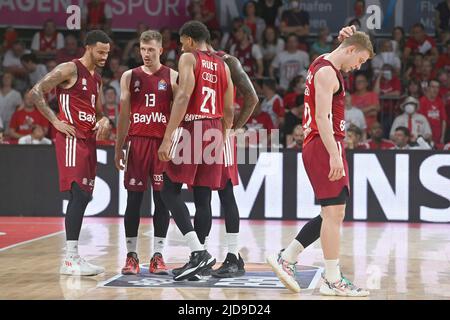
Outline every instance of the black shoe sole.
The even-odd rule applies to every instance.
[[[231,273],[221,273],[223,274],[213,272],[211,275],[216,278],[230,278],[241,277],[245,275],[245,270],[238,270],[237,272]]]
[[[183,276],[174,276],[173,280],[174,279],[176,281],[182,281],[191,278],[195,275],[200,274],[203,270],[213,266],[216,262],[216,260],[214,257],[213,260],[205,265],[194,270],[189,273],[188,273]]]

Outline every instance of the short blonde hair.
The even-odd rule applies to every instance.
[[[149,30],[142,32],[142,33],[140,37],[140,42],[146,43],[152,40],[154,40],[161,44],[162,44],[162,36],[160,32],[153,30]]]
[[[357,31],[351,36],[345,39],[344,40],[341,45],[343,48],[351,46],[355,46],[359,48],[361,50],[367,50],[369,53],[369,59],[372,59],[375,55],[372,43],[369,36],[365,33],[360,31]]]

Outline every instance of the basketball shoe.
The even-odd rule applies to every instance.
[[[123,275],[135,275],[139,273],[140,273],[140,269],[138,256],[135,252],[131,252],[127,254],[126,263],[121,272],[122,272]]]
[[[300,287],[296,279],[296,263],[290,263],[282,258],[282,253],[284,250],[283,248],[277,255],[275,254],[267,257],[266,260],[279,279],[283,284],[287,288],[292,291],[297,293],[300,292]]]
[[[228,253],[225,260],[221,266],[217,269],[212,271],[212,276],[218,278],[231,278],[243,276],[245,273],[244,262],[239,253],[238,259],[233,253]]]
[[[322,295],[329,296],[355,297],[366,297],[370,295],[370,292],[364,289],[357,287],[341,274],[341,279],[333,283],[329,282],[325,277],[323,272],[322,276],[323,282],[320,288],[320,292]]]
[[[60,274],[66,275],[83,276],[94,276],[105,272],[105,268],[91,264],[84,259],[78,255],[74,255],[72,256],[66,256],[62,262],[60,268]]]
[[[162,254],[158,252],[156,252],[153,256],[150,261],[149,272],[154,274],[161,275],[167,275],[168,273],[168,269],[165,264]]]
[[[176,271],[177,275],[174,272],[174,281],[180,281],[192,278],[195,275],[199,275],[203,270],[213,266],[217,260],[209,254],[207,250],[203,250],[201,251],[196,251],[191,253],[189,262],[185,264],[182,268],[180,268]]]

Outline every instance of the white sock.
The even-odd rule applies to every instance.
[[[332,283],[336,282],[341,279],[341,274],[339,265],[339,261],[338,259],[336,260],[324,260],[325,266],[325,277],[328,281]]]
[[[158,237],[154,237],[154,253],[160,253],[162,254],[164,249],[166,238]]]
[[[205,237],[204,245],[203,246],[206,251],[208,247],[209,237],[207,237],[209,236]]]
[[[227,233],[225,234],[226,244],[228,248],[228,252],[234,254],[238,259],[238,239],[239,233]]]
[[[66,256],[73,256],[78,255],[78,241],[74,241],[70,240],[72,241],[66,241]]]
[[[127,253],[134,252],[136,253],[137,247],[137,237],[127,237],[126,240]]]
[[[295,263],[297,262],[297,258],[298,256],[304,249],[303,245],[298,241],[295,238],[281,254],[282,258],[290,263]]]
[[[204,249],[203,244],[202,246],[199,240],[195,231],[191,231],[184,235],[185,240],[189,247],[191,251],[191,252],[198,251],[203,251]]]

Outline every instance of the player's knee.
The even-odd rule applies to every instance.
[[[345,217],[345,209],[340,206],[331,206],[322,209],[322,214],[321,214],[323,221],[328,221],[339,224],[342,223]]]

